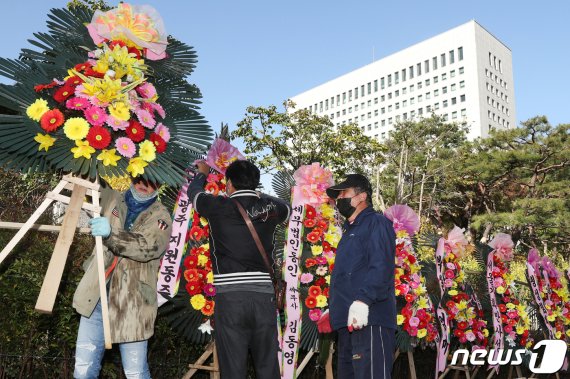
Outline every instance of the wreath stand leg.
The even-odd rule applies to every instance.
[[[195,363],[187,365],[191,369],[183,375],[182,379],[189,379],[196,373],[200,370],[209,371],[210,373],[210,379],[220,379],[219,365],[216,348],[215,341],[211,341],[206,347],[205,351],[198,359]],[[211,354],[213,358],[212,365],[204,365],[204,364]]]
[[[413,351],[408,351],[407,353],[409,369],[410,371],[410,375],[411,379],[417,379],[417,375],[415,367],[415,363],[413,355]],[[395,363],[399,356],[401,355],[403,356],[401,349],[397,349],[395,354],[394,357],[393,362]]]
[[[95,216],[99,216],[101,210],[99,206],[99,184],[95,183],[70,175],[65,175],[53,190],[48,192],[43,202],[24,224],[6,223],[1,223],[0,227],[14,228],[14,224],[19,226],[19,231],[5,247],[0,254],[0,265],[17,244],[31,228],[50,231],[59,231],[58,238],[35,306],[36,310],[42,313],[51,314],[69,251],[76,229],[81,209],[90,210]],[[61,227],[38,225],[34,224],[39,218],[55,200],[60,201],[68,205]],[[98,274],[101,299],[107,299],[105,281],[102,237],[96,237],[96,258],[98,266]],[[105,343],[107,349],[111,348],[110,328],[107,301],[101,301]],[[83,201],[86,194],[91,195],[93,204],[85,203]],[[71,197],[61,195],[61,190],[68,189],[72,191]]]
[[[445,370],[439,377],[439,379],[443,379],[446,375],[452,371],[454,371],[454,378],[458,378],[460,373],[463,372],[465,373],[466,379],[471,379],[471,372],[468,366],[448,366]],[[478,371],[474,371],[473,375],[473,379],[474,378],[477,372]]]

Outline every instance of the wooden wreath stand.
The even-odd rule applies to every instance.
[[[333,375],[332,362],[334,351],[334,343],[332,341],[329,349],[329,353],[325,367],[325,379],[333,379],[334,377]],[[307,353],[302,361],[298,367],[296,373],[296,378],[298,378],[315,353],[319,352],[316,348],[311,348]]]
[[[198,359],[194,364],[190,364],[187,366],[191,369],[183,375],[182,379],[189,379],[196,373],[200,370],[209,371],[210,373],[210,379],[220,379],[219,363],[218,360],[216,346],[214,341],[211,341],[206,347],[204,352]],[[206,361],[211,356],[213,357],[211,365],[203,365]]]
[[[51,314],[69,251],[77,226],[81,210],[83,209],[93,212],[94,217],[99,217],[101,210],[99,203],[99,184],[70,175],[65,175],[54,189],[47,193],[43,202],[24,224],[0,222],[0,228],[19,229],[16,234],[3,249],[0,253],[0,265],[8,255],[29,230],[33,228],[42,231],[55,231],[59,233],[41,289],[35,306],[36,310],[42,313]],[[111,348],[110,328],[108,310],[107,297],[105,281],[105,274],[102,237],[95,237],[96,245],[96,259],[98,267],[98,273],[105,343],[106,350]],[[40,225],[34,224],[55,200],[68,204],[61,227],[50,225]],[[90,195],[93,203],[84,203],[85,195]],[[64,190],[71,190],[71,196],[67,197],[60,193]],[[89,229],[83,229],[80,231],[89,231]]]
[[[410,375],[411,379],[417,379],[417,376],[415,366],[415,362],[413,356],[413,351],[409,351],[406,353],[402,352],[399,348],[395,353],[393,361],[395,363],[399,356],[403,356],[407,354],[410,373]]]
[[[468,365],[462,366],[464,365],[450,365],[452,366],[447,366],[445,370],[438,378],[438,379],[442,379],[447,376],[447,374],[453,371],[455,372],[454,379],[459,378],[459,374],[463,372],[465,375],[466,379],[471,379],[476,377],[479,370],[479,369],[484,366],[476,366],[472,368],[471,369]]]

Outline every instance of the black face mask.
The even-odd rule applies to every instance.
[[[336,200],[336,205],[338,210],[341,215],[348,219],[356,210],[356,208],[351,205],[351,202],[352,198],[342,198]]]

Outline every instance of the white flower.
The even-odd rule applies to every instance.
[[[93,54],[95,58],[100,58],[100,57],[103,53],[104,52],[100,49],[98,49],[94,51]]]
[[[112,56],[108,56],[107,60],[108,60],[109,63],[113,63],[114,62],[114,58]]]
[[[133,82],[134,80],[133,76],[129,74],[128,76],[127,74],[126,81],[129,82]]]
[[[210,322],[209,318],[208,320],[199,326],[198,328],[202,333],[206,333],[211,334],[211,333],[213,330],[213,328],[210,323]]]
[[[105,74],[107,76],[111,78],[114,78],[116,74],[117,73],[113,70],[107,70]]]

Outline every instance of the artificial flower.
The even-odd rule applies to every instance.
[[[212,325],[211,327],[210,319],[207,320],[198,327],[198,331],[199,330],[203,333],[211,334],[211,333],[213,330]]]
[[[35,121],[40,121],[40,120],[44,113],[45,113],[50,110],[47,101],[43,99],[38,99],[33,103],[27,107],[26,112],[27,116],[31,119]]]
[[[127,172],[129,172],[133,177],[137,177],[138,175],[142,175],[144,172],[144,168],[149,164],[141,158],[140,157],[136,157],[131,159],[130,160],[127,168]]]
[[[192,306],[195,310],[200,310],[205,306],[206,302],[206,299],[202,294],[198,294],[191,297],[190,302]]]
[[[68,118],[65,122],[64,127],[64,132],[67,137],[72,140],[81,140],[86,137],[89,131],[89,124],[84,118],[78,117]]]
[[[113,102],[108,108],[110,115],[117,119],[124,121],[128,121],[130,118],[130,113],[129,109],[125,103],[123,102]]]
[[[106,124],[112,128],[114,132],[118,131],[122,131],[125,130],[129,126],[129,122],[127,121],[121,120],[114,117],[110,115],[106,115]]]
[[[143,84],[138,86],[136,90],[143,98],[148,99],[154,98],[157,95],[155,87],[150,83],[147,82]]]
[[[85,98],[77,97],[72,97],[67,100],[65,104],[66,104],[66,108],[76,110],[82,110],[88,108],[90,105],[89,101]]]
[[[171,135],[170,137],[170,132],[168,127],[167,127],[161,123],[158,123],[154,131],[157,134],[167,143],[169,142]]]
[[[107,116],[107,115],[103,109],[99,107],[93,106],[90,107],[84,110],[84,113],[85,117],[90,124],[96,126],[100,126],[104,124],[106,120]]]
[[[141,124],[134,120],[129,121],[129,126],[125,129],[126,133],[131,140],[135,142],[139,142],[145,139],[145,131]]]
[[[63,113],[58,109],[54,109],[48,111],[43,114],[40,120],[40,125],[45,131],[50,132],[54,131],[60,126],[64,123],[65,119]]]
[[[152,115],[147,110],[141,109],[139,109],[135,111],[135,112],[139,121],[145,128],[152,129],[156,126],[156,122]]]
[[[75,160],[76,159],[82,157],[86,159],[90,159],[91,158],[91,154],[95,153],[95,149],[89,145],[89,142],[87,141],[76,140],[75,143],[76,143],[76,147],[72,148],[71,151],[74,155]]]
[[[118,152],[118,153],[127,158],[131,158],[135,155],[136,151],[136,147],[134,143],[130,138],[126,137],[119,137],[115,142],[115,146]]]
[[[157,154],[158,153],[163,153],[166,149],[166,143],[162,138],[161,136],[155,133],[151,133],[150,137],[149,135],[149,139],[155,146]]]
[[[111,136],[109,131],[105,128],[101,126],[93,126],[89,131],[86,137],[90,145],[95,148],[99,150],[106,148],[110,144],[111,140]]]
[[[152,142],[147,140],[139,144],[139,155],[144,161],[149,162],[153,161],[156,157],[156,149],[153,143]]]
[[[104,166],[117,166],[117,162],[121,159],[120,156],[116,155],[115,153],[116,149],[112,149],[108,150],[104,149],[97,157],[97,160],[102,161]]]
[[[68,85],[64,85],[64,86],[60,88],[54,93],[53,97],[58,103],[62,103],[72,95],[73,95],[75,91],[74,87]]]
[[[41,145],[38,147],[38,151],[40,151],[43,149],[47,152],[50,147],[55,143],[56,139],[47,134],[45,134],[37,133],[37,135],[33,139]]]
[[[215,305],[213,301],[207,299],[201,311],[205,316],[211,316],[214,312]]]

